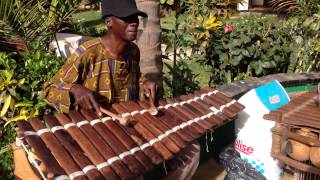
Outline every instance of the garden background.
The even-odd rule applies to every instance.
[[[160,22],[161,34],[160,47],[154,49],[154,53],[162,54],[158,57],[164,62],[153,64],[163,80],[164,96],[169,97],[184,94],[203,86],[213,86],[229,83],[233,81],[253,78],[275,73],[304,72],[320,71],[320,0],[272,0],[268,2],[273,14],[268,14],[256,16],[248,12],[246,16],[236,11],[238,0],[148,0],[153,2],[152,11],[160,10],[157,17]],[[49,46],[50,42],[55,41],[55,33],[60,32],[73,33],[93,37],[100,36],[107,32],[99,12],[99,0],[0,0],[0,7],[0,149],[0,179],[13,179],[13,168],[11,144],[15,141],[16,133],[15,121],[26,119],[30,117],[54,111],[43,101],[42,90],[43,83],[50,79],[62,65],[64,60],[56,56]],[[147,0],[137,0],[139,7],[143,7]],[[155,31],[155,35],[159,36],[160,31]]]

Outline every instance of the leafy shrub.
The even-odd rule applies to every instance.
[[[320,41],[319,36],[320,24],[319,13],[309,17],[293,17],[286,20],[280,20],[276,17],[243,17],[239,21],[231,22],[227,22],[224,29],[220,29],[213,34],[207,49],[207,60],[202,62],[213,67],[211,79],[212,84],[228,83],[235,80],[239,80],[253,76],[262,76],[275,73],[300,72],[308,72],[320,70],[320,63],[319,59],[320,55]]]
[[[15,133],[14,124],[9,123],[20,120],[24,120],[35,115],[41,114],[50,109],[42,98],[42,86],[44,82],[50,80],[62,65],[62,59],[55,56],[47,52],[41,51],[39,46],[35,45],[32,51],[17,53],[9,53],[0,52],[0,111],[1,109],[0,118],[0,168],[0,176],[6,179],[12,179],[12,151],[10,151],[10,144],[14,141]]]
[[[67,22],[71,16],[77,9],[78,6],[82,0],[31,0],[27,1],[23,0],[16,1],[8,0],[0,0],[0,38],[5,45],[13,45],[20,42],[16,40],[23,40],[27,45],[35,41],[40,41],[46,46],[42,46],[47,48],[53,37],[54,33],[59,32],[63,27],[63,23]],[[12,41],[13,38],[15,41]]]
[[[11,149],[10,148],[10,144],[14,141],[16,136],[16,132],[14,127],[13,125],[9,125],[5,129],[0,128],[1,129],[0,131],[2,135],[0,143],[0,179],[10,180],[12,179],[13,180],[14,179],[13,170],[13,162],[12,164],[13,158],[13,153]],[[2,134],[3,130],[5,132]]]
[[[207,59],[205,62],[213,67],[213,73],[211,79],[213,83],[230,82],[236,79],[239,73],[242,77],[252,76],[261,76],[273,73],[286,72],[290,63],[289,58],[293,49],[292,38],[285,27],[281,26],[281,23],[277,24],[278,19],[271,17],[266,18],[264,17],[245,17],[236,22],[229,22],[225,29],[221,29],[215,33],[213,35],[207,49]]]
[[[161,20],[162,38],[163,43],[166,45],[164,53],[165,57],[171,60],[173,59],[173,63],[171,74],[166,74],[166,82],[173,91],[172,93],[174,96],[183,93],[187,92],[196,87],[195,81],[196,75],[192,73],[191,68],[187,67],[183,61],[205,61],[205,48],[211,33],[213,32],[221,26],[221,19],[229,17],[235,9],[237,4],[240,0],[227,1],[223,0],[193,0],[195,1],[183,0],[179,1],[175,0],[161,0],[161,12],[162,16]],[[188,73],[188,79],[186,82],[184,77]],[[169,82],[170,79],[173,82]]]
[[[310,17],[304,18],[298,17],[294,17],[288,20],[285,25],[290,27],[291,33],[293,37],[293,44],[295,44],[295,48],[291,55],[291,65],[289,69],[294,72],[303,72],[320,71],[320,9],[319,12]]]
[[[0,117],[3,120],[7,121],[14,116],[15,101],[17,96],[16,89],[24,84],[25,79],[16,79],[14,70],[16,69],[17,65],[16,61],[12,58],[10,54],[0,53],[0,106],[1,110]]]
[[[52,78],[62,65],[62,60],[54,55],[40,50],[38,46],[32,46],[35,48],[33,51],[23,52],[16,54],[8,54],[0,55],[0,68],[1,66],[0,80],[2,81],[0,91],[1,96],[0,101],[0,107],[2,107],[1,111],[0,118],[8,123],[14,121],[28,118],[30,116],[36,115],[47,109],[46,103],[44,101],[42,95],[42,84]]]
[[[28,92],[32,92],[41,91],[44,83],[45,82],[52,78],[61,67],[63,63],[62,59],[52,54],[45,52],[42,50],[40,50],[39,44],[33,44],[32,48],[34,49],[32,51],[24,52],[19,53],[21,64],[17,67],[16,72],[20,72],[17,75],[18,78],[25,78],[25,84],[29,87]]]
[[[320,0],[271,0],[268,2],[268,5],[272,7],[274,11],[287,14],[288,15],[294,15],[311,16],[318,11]]]
[[[174,69],[172,65],[165,63],[164,63],[168,71],[164,76],[164,80],[165,84],[164,89],[166,98],[167,97],[175,97],[179,95],[186,94],[194,90],[199,88],[199,83],[196,79],[198,75],[194,74],[193,70],[191,69],[185,61],[178,61]]]

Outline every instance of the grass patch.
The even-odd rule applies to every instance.
[[[99,19],[101,19],[101,12],[99,11],[93,10],[89,10],[91,11],[83,11],[76,13],[75,12],[72,16],[72,21],[76,22],[79,21],[93,21]]]
[[[305,84],[307,85],[295,86],[289,87],[285,87],[285,89],[287,93],[291,93],[303,91],[310,91],[314,89],[315,87],[315,85],[309,84]]]
[[[70,25],[72,30],[70,30],[74,33],[86,36],[90,36],[94,37],[103,35],[106,31],[106,26],[104,22],[101,18],[101,12],[96,10],[89,10],[91,11],[86,11],[75,13],[72,17],[72,19]]]

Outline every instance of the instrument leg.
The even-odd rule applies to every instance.
[[[190,144],[179,153],[175,158],[171,160],[166,163],[168,171],[168,173],[166,177],[164,177],[164,180],[189,180],[192,178],[198,167],[200,159],[200,144],[196,141],[194,141]]]

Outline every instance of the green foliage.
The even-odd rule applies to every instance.
[[[180,61],[192,60],[197,61],[204,61],[205,57],[205,48],[210,34],[218,29],[221,24],[220,20],[229,16],[231,11],[234,9],[239,0],[230,1],[216,0],[177,0],[173,1],[166,0],[162,1],[162,13],[163,17],[161,18],[162,38],[165,45],[166,43],[165,53],[165,57],[172,60],[173,58],[172,76],[171,80],[173,95],[178,94],[184,91],[187,92],[189,87],[187,85],[185,90],[182,90],[185,86],[178,86],[177,81],[178,83],[180,77],[174,77],[179,76],[180,72],[175,73],[175,70],[179,71],[179,68],[177,64],[181,65]]]
[[[233,27],[232,32],[226,32],[221,29],[212,36],[207,52],[208,61],[205,62],[215,68],[214,69],[212,77],[212,83],[226,82],[230,82],[237,79],[238,74],[244,73],[248,76],[261,76],[278,72],[286,72],[289,62],[287,61],[293,48],[291,44],[291,36],[287,32],[286,28],[275,24],[278,19],[270,18],[245,17],[236,22],[231,22]]]
[[[0,168],[0,177],[7,179],[13,179],[12,151],[10,149],[10,144],[14,141],[15,135],[14,125],[12,122],[20,120],[25,120],[32,116],[41,114],[50,109],[44,101],[42,95],[42,86],[44,82],[52,78],[52,76],[56,73],[63,63],[61,59],[49,53],[39,50],[41,48],[36,45],[33,45],[34,50],[32,51],[17,53],[6,53],[0,52],[0,111],[1,109],[0,118]]]
[[[292,33],[293,38],[293,42],[295,46],[295,50],[291,54],[292,65],[290,66],[290,70],[296,72],[309,72],[317,70],[320,70],[320,11],[317,13],[310,17],[304,18],[298,17],[294,17],[288,20],[285,25],[290,27]]]
[[[246,17],[234,22],[229,22],[227,26],[232,26],[232,30],[226,33],[226,28],[223,30],[221,29],[215,33],[213,35],[207,49],[207,55],[208,59],[202,62],[213,67],[211,79],[211,84],[229,83],[233,81],[253,76],[262,76],[274,73],[301,72],[307,72],[319,70],[319,25],[318,14],[306,19],[295,17],[288,20],[280,21],[275,17]]]
[[[21,56],[22,62],[18,67],[16,71],[20,73],[16,75],[19,79],[24,77],[26,86],[23,89],[28,90],[28,92],[34,92],[41,91],[42,89],[43,84],[56,74],[55,73],[59,70],[63,63],[61,59],[56,57],[56,56],[49,53],[47,53],[41,50],[41,48],[39,44],[33,44],[32,49],[33,47],[33,50],[29,52],[22,52],[18,54]]]
[[[267,3],[273,8],[274,11],[279,12],[290,13],[288,14],[307,16],[311,16],[318,11],[320,0],[272,0]]]
[[[16,88],[21,87],[24,83],[25,79],[15,79],[14,74],[14,70],[17,65],[14,61],[9,55],[2,53],[0,53],[0,66],[4,67],[4,69],[0,68],[0,110],[1,108],[0,117],[1,119],[7,121],[9,120],[8,117],[13,117],[13,114],[15,102],[15,97],[17,96],[16,89]],[[11,70],[10,66],[14,67]]]
[[[10,144],[14,141],[15,135],[14,125],[12,122],[20,120],[25,120],[32,116],[42,114],[50,109],[47,105],[42,96],[42,87],[44,82],[50,80],[62,65],[62,59],[41,50],[38,43],[32,46],[32,51],[16,53],[8,53],[0,52],[0,168],[0,177],[6,179],[13,179],[12,151],[11,152]]]
[[[164,43],[168,45],[165,52],[169,54],[169,53],[174,51],[174,46],[179,47],[179,52],[185,53],[187,49],[193,48],[193,54],[197,52],[197,48],[205,43],[211,32],[215,31],[219,26],[220,22],[217,20],[220,18],[224,18],[229,16],[232,10],[239,1],[235,0],[236,1],[210,0],[193,0],[195,1],[184,0],[178,1],[176,0],[172,6],[168,6],[168,4],[164,4],[162,7],[162,13],[164,17],[161,18],[161,27],[163,31],[163,39]]]
[[[320,10],[320,0],[300,0],[298,1],[297,1],[299,5],[299,7],[298,14],[300,15],[307,16],[311,16],[316,13]]]
[[[13,125],[8,125],[4,130],[3,126],[0,126],[0,130],[2,135],[4,136],[0,137],[0,147],[1,151],[0,152],[0,179],[12,180],[14,179],[13,170],[13,162],[12,164],[13,158],[13,153],[10,147],[10,143],[11,145],[15,140],[16,135],[16,131]]]
[[[27,1],[19,0],[14,1],[10,0],[0,0],[0,40],[9,41],[9,42],[13,39],[20,39],[24,40],[28,42],[32,42],[35,40],[42,40],[47,45],[53,34],[59,30],[61,26],[70,16],[77,8],[77,7],[81,0],[53,0],[49,1],[45,0],[31,0]]]
[[[0,53],[0,82],[1,86],[0,89],[1,99],[0,103],[1,111],[0,118],[8,123],[19,120],[23,120],[35,115],[37,115],[47,109],[46,103],[44,101],[42,95],[42,87],[44,82],[52,78],[54,74],[58,71],[62,64],[62,60],[55,56],[37,49],[33,51],[27,52],[22,52],[18,54],[8,54]],[[39,47],[35,46],[33,47],[37,48]]]
[[[188,65],[185,61],[179,61],[175,67],[177,69],[173,69],[173,66],[167,63],[164,63],[167,69],[168,69],[168,73],[166,73],[164,77],[164,81],[166,84],[165,88],[166,86],[165,92],[166,92],[165,96],[168,97],[175,97],[181,95],[186,94],[195,90],[199,88],[199,83],[196,79],[198,75],[194,74],[194,72]],[[170,89],[174,89],[175,87],[175,91],[170,91]],[[174,73],[173,77],[171,75]],[[175,77],[175,79],[171,78]]]

